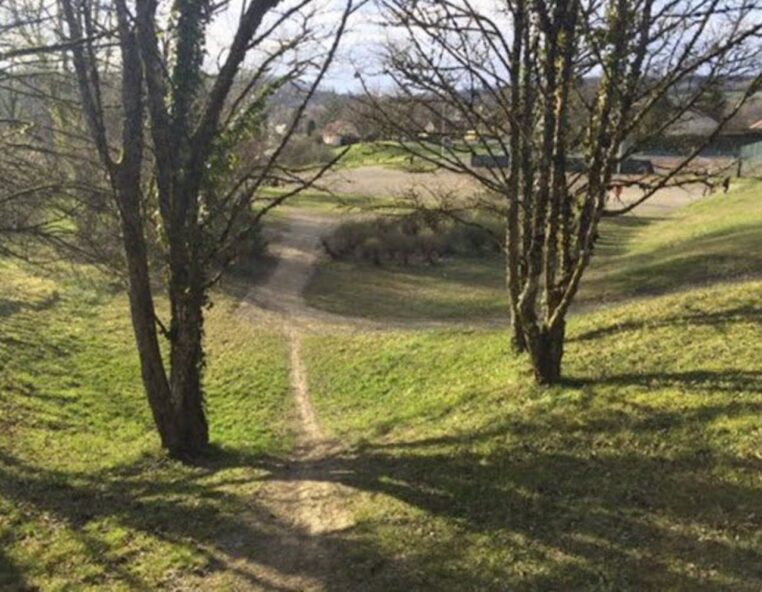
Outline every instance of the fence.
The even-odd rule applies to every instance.
[[[654,174],[654,166],[650,160],[630,158],[623,161],[619,164],[619,174],[633,175]],[[508,168],[510,165],[510,156],[503,154],[498,155],[473,155],[471,158],[471,166],[475,168]],[[583,158],[573,156],[566,159],[566,170],[570,173],[578,173],[587,171]]]
[[[762,141],[757,141],[746,145],[741,148],[738,169],[738,176],[753,177],[762,175]]]

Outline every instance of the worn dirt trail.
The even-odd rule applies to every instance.
[[[224,569],[225,589],[291,592],[315,592],[347,588],[340,584],[349,568],[340,534],[353,526],[352,501],[355,492],[346,486],[333,482],[330,476],[334,470],[332,458],[341,452],[340,446],[324,436],[310,399],[306,373],[301,354],[301,335],[284,319],[284,328],[289,339],[292,387],[295,403],[296,446],[290,457],[274,465],[252,501],[252,514],[242,517],[244,532],[257,534],[256,538],[240,544],[237,558],[234,541]]]
[[[294,428],[296,443],[293,453],[286,459],[272,461],[268,467],[269,472],[252,500],[250,515],[241,517],[241,533],[231,533],[230,540],[222,542],[220,581],[205,582],[206,586],[235,590],[318,591],[337,588],[347,568],[343,543],[338,535],[353,525],[352,498],[356,493],[346,486],[333,482],[331,476],[335,468],[331,460],[343,451],[336,442],[325,436],[310,398],[307,375],[302,356],[302,332],[317,319],[303,313],[307,309],[301,296],[320,253],[320,238],[335,223],[328,217],[295,213],[289,217],[287,228],[274,244],[272,250],[278,258],[278,265],[266,282],[251,289],[239,308],[238,315],[242,320],[265,323],[282,331],[288,341],[291,385],[294,401]]]
[[[252,287],[239,310],[239,315],[259,323],[282,326],[285,321],[291,328],[298,328],[300,332],[348,332],[387,331],[397,329],[419,330],[443,328],[469,328],[503,326],[507,323],[506,319],[486,319],[482,321],[460,321],[455,319],[444,321],[422,320],[377,321],[360,317],[340,315],[308,306],[303,295],[304,290],[309,282],[323,253],[321,238],[330,234],[343,221],[341,216],[294,210],[288,212],[286,225],[270,245],[270,251],[278,260],[277,266],[265,283]]]

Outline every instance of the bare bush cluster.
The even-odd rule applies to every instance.
[[[355,260],[381,265],[388,263],[407,265],[423,263],[433,265],[445,258],[453,256],[479,257],[499,254],[503,248],[496,232],[500,225],[500,220],[483,216],[470,216],[468,220],[460,222],[432,212],[417,211],[403,216],[384,216],[352,221],[343,225],[332,235],[322,240],[324,248],[331,258],[338,260]]]

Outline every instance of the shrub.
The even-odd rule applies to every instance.
[[[330,147],[326,145],[316,136],[311,137],[295,135],[287,145],[284,150],[283,161],[287,165],[296,167],[325,164],[331,161],[335,156],[334,150]]]
[[[434,264],[443,258],[455,256],[484,256],[500,252],[502,248],[500,225],[497,219],[484,215],[471,215],[462,223],[436,212],[428,211],[417,211],[403,216],[380,216],[350,221],[339,227],[331,236],[323,238],[322,242],[325,250],[331,258],[338,260],[353,260],[370,262],[376,265],[395,262],[404,265],[420,263]]]

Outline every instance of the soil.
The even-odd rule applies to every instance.
[[[402,170],[377,166],[370,166],[329,172],[321,181],[321,187],[336,193],[345,193],[375,197],[396,197],[415,192],[425,196],[436,195],[472,195],[480,191],[476,181],[462,175],[446,171],[412,173]],[[665,188],[636,209],[636,214],[641,215],[653,215],[664,214],[676,208],[681,207],[701,197],[704,193],[704,185],[696,183],[682,187]],[[642,196],[642,191],[634,186],[623,190],[621,197],[622,204],[626,204]]]
[[[298,591],[319,591],[327,589],[329,580],[331,590],[352,588],[340,584],[342,578],[351,573],[344,544],[337,535],[353,526],[352,498],[358,493],[331,480],[335,468],[332,459],[344,452],[339,444],[324,434],[310,398],[308,381],[301,353],[302,333],[320,320],[308,312],[301,294],[320,255],[320,239],[336,222],[329,217],[294,212],[270,250],[278,259],[277,266],[264,283],[253,287],[236,312],[242,320],[264,324],[282,331],[288,342],[291,386],[294,399],[293,431],[296,442],[292,455],[284,459],[270,459],[262,464],[267,473],[251,502],[251,512],[241,518],[241,531],[228,534],[214,553],[220,565],[192,588],[199,589]],[[330,315],[320,315],[323,321],[330,321]]]

